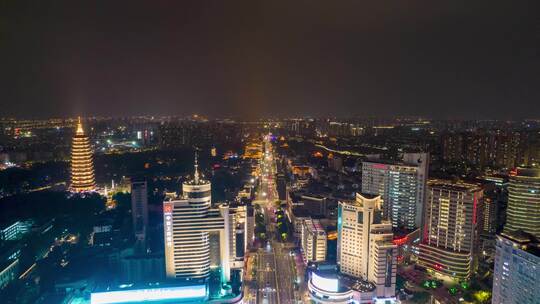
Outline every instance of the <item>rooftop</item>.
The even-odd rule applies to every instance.
[[[482,187],[480,183],[458,181],[446,180],[432,179],[428,181],[428,186],[431,187],[441,188],[447,190],[453,191],[476,192],[482,190]]]
[[[540,178],[540,168],[524,167],[517,167],[514,172],[511,172],[511,175],[514,176],[521,177],[525,177]]]
[[[384,165],[385,165],[384,168],[387,165],[392,166],[398,166],[415,168],[419,167],[419,164],[413,164],[397,160],[396,161],[383,159],[367,159],[369,160],[364,160],[363,163],[377,164]],[[380,169],[384,169],[382,167],[382,165]]]
[[[308,227],[311,231],[318,232],[323,232],[325,231],[324,228],[318,219],[307,219],[309,220],[305,220],[306,225],[308,225]]]
[[[521,230],[518,230],[513,232],[502,232],[501,236],[513,242],[520,247],[520,249],[524,251],[532,254],[536,256],[540,257],[540,241],[532,235]]]

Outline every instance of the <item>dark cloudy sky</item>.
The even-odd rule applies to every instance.
[[[275,115],[420,115],[441,118],[540,118],[540,1],[419,1],[415,0],[343,1],[318,0],[304,1],[72,1],[46,1],[0,0],[0,116],[42,117],[76,115],[123,115],[205,113],[213,116],[244,115],[254,116]]]

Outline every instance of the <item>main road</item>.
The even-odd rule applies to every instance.
[[[275,180],[276,168],[273,147],[267,136],[263,144],[264,152],[260,167],[261,176],[258,193],[254,204],[259,205],[264,214],[268,240],[251,258],[256,260],[254,267],[256,267],[257,303],[268,304],[276,303],[280,304],[299,303],[299,295],[295,292],[294,283],[298,281],[297,276],[297,264],[291,253],[294,246],[292,242],[281,242],[277,240],[275,214],[276,208],[275,202],[278,198]]]

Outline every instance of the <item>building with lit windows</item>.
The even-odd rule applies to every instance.
[[[354,202],[340,201],[338,205],[338,231],[337,260],[340,272],[344,275],[362,279],[373,284],[376,288],[375,296],[379,298],[386,298],[395,296],[396,270],[396,260],[397,250],[396,245],[392,243],[393,237],[391,222],[382,219],[381,196],[369,197],[357,194]]]
[[[211,205],[211,183],[199,176],[197,161],[196,160],[194,178],[182,184],[183,193],[181,196],[167,200],[163,203],[164,223],[166,276],[172,279],[182,279],[188,281],[208,281],[212,269],[220,270],[221,276],[221,281],[225,283],[230,281],[231,255],[231,239],[236,237],[236,232],[231,227],[240,222],[240,215],[236,221],[236,215],[231,216],[231,211],[229,206],[225,204],[213,209]]]
[[[255,211],[252,205],[250,204],[251,205],[246,205],[246,220],[245,224],[246,244],[246,249],[251,247],[253,242],[255,238]]]
[[[93,160],[93,154],[89,139],[85,134],[83,128],[80,117],[79,118],[75,135],[73,138],[71,156],[71,189],[76,192],[88,191],[92,191],[96,189]]]
[[[497,222],[497,213],[498,211],[497,200],[490,196],[485,195],[482,213],[483,214],[482,223],[482,233],[489,235],[493,235],[496,231],[497,225],[496,220]]]
[[[411,231],[422,226],[422,215],[424,202],[425,188],[428,172],[429,155],[426,153],[405,153],[401,162],[387,162],[376,160],[364,161],[362,164],[362,193],[381,196],[383,203],[383,217],[391,221],[394,228],[404,228]]]
[[[304,261],[307,263],[312,262],[323,262],[326,260],[327,248],[327,236],[326,232],[321,224],[319,220],[313,219],[307,219],[303,221],[301,236],[301,245],[303,252]]]
[[[229,261],[231,269],[242,269],[244,266],[244,258],[248,243],[247,230],[247,206],[244,205],[240,206],[231,206],[223,205],[229,208],[228,215],[229,213],[229,227],[228,231],[229,239]]]
[[[13,281],[17,280],[21,272],[20,261],[20,256],[22,244],[11,248],[4,248],[3,247],[4,251],[0,253],[0,290],[4,289],[5,287]]]
[[[418,263],[422,267],[442,275],[460,279],[468,279],[474,270],[479,236],[481,229],[482,220],[483,188],[477,184],[439,180],[430,180],[428,186],[425,214],[426,217]]]
[[[495,262],[494,266],[492,304],[505,304],[538,303],[540,296],[540,263],[540,244],[536,238],[530,234],[525,233],[521,231],[504,233],[497,237]]]
[[[34,223],[34,220],[28,220],[24,221],[16,221],[8,225],[0,226],[0,240],[9,241],[18,240],[22,238],[26,234],[30,232]]]
[[[516,168],[511,174],[508,189],[508,202],[506,214],[506,224],[503,231],[508,232],[522,230],[533,235],[540,239],[540,169],[532,168]]]

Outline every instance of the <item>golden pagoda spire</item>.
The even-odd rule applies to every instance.
[[[84,135],[84,132],[81,121],[81,117],[79,115],[78,120],[76,134],[79,135]]]
[[[87,191],[92,191],[96,189],[93,159],[93,153],[89,138],[84,133],[80,116],[78,118],[76,133],[73,138],[71,153],[71,189],[76,192]]]

